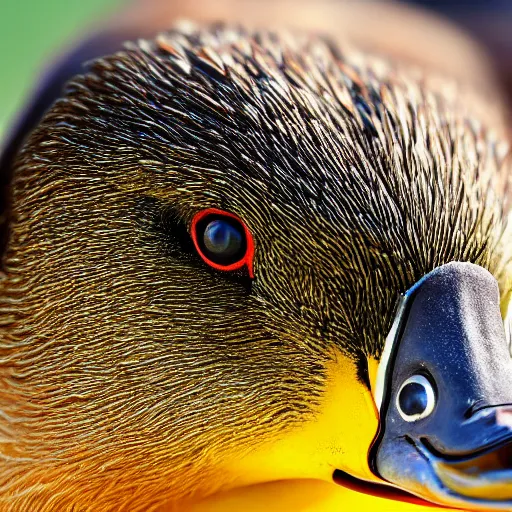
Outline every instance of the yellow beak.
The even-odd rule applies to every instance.
[[[327,367],[328,376],[324,399],[313,419],[293,432],[285,434],[281,440],[263,446],[255,452],[238,460],[233,459],[226,467],[226,471],[233,477],[231,490],[215,494],[207,499],[180,505],[180,512],[227,512],[242,510],[249,512],[331,512],[345,510],[392,512],[417,512],[431,510],[431,507],[396,501],[360,493],[333,483],[333,473],[336,468],[362,480],[381,482],[370,470],[368,462],[368,453],[378,428],[378,414],[371,391],[358,380],[356,367],[353,361],[337,353]],[[378,362],[372,359],[368,361],[371,385],[375,386]]]
[[[277,480],[308,479],[322,480],[332,483],[334,470],[339,469],[359,479],[370,481],[380,481],[370,470],[368,463],[368,453],[378,428],[378,415],[371,392],[365,385],[358,380],[356,365],[351,359],[337,352],[328,364],[326,387],[321,405],[311,418],[294,431],[284,434],[282,439],[263,445],[256,451],[240,459],[233,459],[224,470],[234,476],[236,487],[251,485]],[[370,362],[371,374],[377,365]]]
[[[267,483],[234,490],[229,492],[215,495],[203,501],[179,507],[179,512],[236,512],[240,511],[249,512],[339,512],[353,511],[362,512],[425,512],[434,510],[429,506],[423,506],[370,496],[346,489],[329,483],[316,480],[291,480]],[[178,510],[170,508],[167,512]]]

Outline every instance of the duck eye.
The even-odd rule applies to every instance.
[[[209,222],[204,230],[203,235],[204,252],[208,259],[216,263],[223,265],[228,265],[237,262],[245,253],[244,233],[240,226],[233,225],[232,223],[224,219],[217,219]]]
[[[414,375],[404,382],[397,396],[397,407],[400,414],[405,421],[410,422],[416,421],[424,418],[430,415],[434,408],[436,401],[434,389],[428,379],[422,375]]]
[[[229,271],[238,269],[244,266],[248,268],[250,277],[253,277],[252,273],[253,243],[252,238],[246,226],[236,215],[216,209],[207,209],[196,214],[192,220],[191,229],[191,234],[196,250],[204,262],[215,269]]]

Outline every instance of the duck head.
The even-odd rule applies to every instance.
[[[446,83],[349,47],[341,49],[323,40],[216,28],[203,31],[192,27],[177,29],[94,62],[86,73],[73,79],[16,156],[0,295],[1,353],[1,501],[14,510],[95,503],[100,510],[146,510],[161,503],[262,482],[292,479],[348,480],[394,486],[445,506],[510,508],[510,448],[511,363],[500,310],[510,290],[504,208],[507,167],[500,137],[479,123],[476,105]]]

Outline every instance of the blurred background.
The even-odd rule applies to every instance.
[[[116,23],[115,14],[126,1],[120,0],[0,0],[0,136],[13,123],[13,119],[28,94],[36,85],[39,74],[58,53],[64,52],[78,39],[99,27],[108,19]],[[480,40],[489,52],[489,61],[495,68],[503,84],[512,92],[512,0],[402,0],[402,4],[414,4],[451,20]],[[153,5],[166,3],[175,5],[173,12],[186,11],[185,15],[194,17],[194,11],[186,8],[187,0],[140,0],[139,12],[152,9]],[[208,6],[210,17],[215,16],[216,5],[220,4],[219,15],[221,19],[226,8],[226,0],[210,0]],[[312,0],[308,3],[328,10],[330,5],[341,3],[345,0],[326,0],[319,2]],[[405,47],[410,44],[413,48],[417,41],[415,36],[414,40],[400,43]],[[363,0],[344,1],[356,5],[369,2]],[[358,20],[362,24],[369,22],[366,17]],[[421,27],[416,30],[417,36],[421,38]],[[197,7],[198,15],[202,16],[202,9]]]
[[[39,73],[57,51],[62,50],[62,45],[77,38],[99,19],[109,15],[121,4],[123,0],[0,0],[0,133],[18,109],[23,99],[32,88]]]

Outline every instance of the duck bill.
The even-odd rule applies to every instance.
[[[427,275],[402,297],[379,367],[374,394],[381,420],[379,433],[370,452],[370,463],[375,474],[392,485],[440,505],[475,510],[512,510],[512,363],[509,345],[500,311],[498,285],[492,275],[481,267],[466,263],[451,263],[438,268]]]

